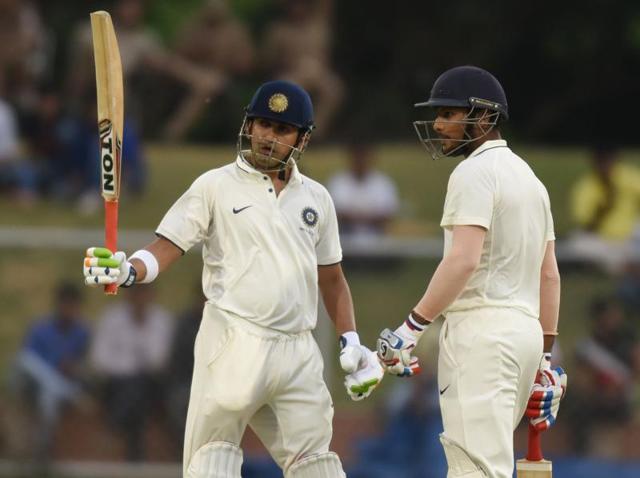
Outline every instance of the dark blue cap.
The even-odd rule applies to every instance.
[[[302,87],[287,81],[278,80],[265,83],[259,87],[246,109],[247,118],[264,118],[293,125],[304,130],[310,130],[314,127],[313,118],[313,106],[309,95]]]
[[[481,68],[473,66],[460,66],[448,70],[438,77],[434,84],[428,101],[415,104],[416,107],[426,106],[431,107],[460,107],[469,108],[474,107],[488,109],[500,112],[504,119],[508,119],[508,107],[506,95],[499,81],[489,72]]]

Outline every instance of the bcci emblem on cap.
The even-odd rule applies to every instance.
[[[285,111],[288,107],[288,99],[284,94],[280,93],[276,93],[270,97],[268,102],[268,106],[270,110],[277,113],[281,113]]]
[[[314,227],[318,221],[318,214],[316,210],[311,207],[305,207],[302,212],[302,219],[305,224],[310,227]]]

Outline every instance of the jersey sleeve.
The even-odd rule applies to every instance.
[[[185,252],[198,243],[204,240],[211,223],[213,215],[213,186],[207,175],[203,175],[194,181],[190,188],[176,201],[165,215],[155,233],[168,239]]]
[[[447,189],[441,227],[449,227],[459,225],[476,225],[489,229],[492,221],[496,192],[495,178],[488,167],[479,167],[462,162],[454,171],[450,178]]]
[[[342,261],[342,251],[339,236],[338,224],[336,212],[334,204],[328,192],[324,190],[323,198],[324,208],[324,213],[319,223],[319,237],[316,246],[317,265],[330,265],[338,263]]]
[[[546,220],[545,238],[546,242],[555,240],[554,222],[551,210],[550,201],[549,197],[548,192],[541,182],[541,186],[543,190],[545,206]]]

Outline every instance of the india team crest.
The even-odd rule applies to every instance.
[[[310,227],[314,227],[318,221],[318,212],[311,207],[305,207],[302,212],[302,219],[305,224]]]
[[[268,102],[268,106],[270,110],[277,113],[281,113],[285,111],[288,107],[288,98],[284,94],[280,93],[275,93],[269,98]]]

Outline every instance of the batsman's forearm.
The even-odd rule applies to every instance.
[[[555,241],[552,240],[547,243],[546,249],[541,268],[540,277],[540,321],[543,332],[545,336],[545,352],[550,352],[552,346],[558,329],[559,314],[561,287],[561,282],[560,275],[555,254]]]
[[[469,260],[466,256],[451,255],[447,255],[440,263],[432,277],[427,289],[425,293],[414,309],[419,315],[426,318],[431,321],[439,315],[455,300],[462,291],[477,266],[476,262]]]
[[[543,275],[541,279],[540,292],[540,320],[542,329],[545,336],[545,352],[549,352],[552,345],[557,334],[559,315],[561,288],[560,275],[547,277]]]
[[[158,237],[151,243],[143,248],[153,254],[158,263],[158,268],[160,273],[167,269],[170,265],[183,255],[183,251],[166,239],[162,237]],[[147,271],[146,267],[143,261],[132,257],[131,262],[132,266],[136,269],[137,277],[137,283],[145,279]]]
[[[329,316],[334,323],[338,337],[348,331],[355,331],[356,329],[352,297],[347,283],[345,277],[340,277],[330,282],[321,283],[320,287],[325,307]]]

